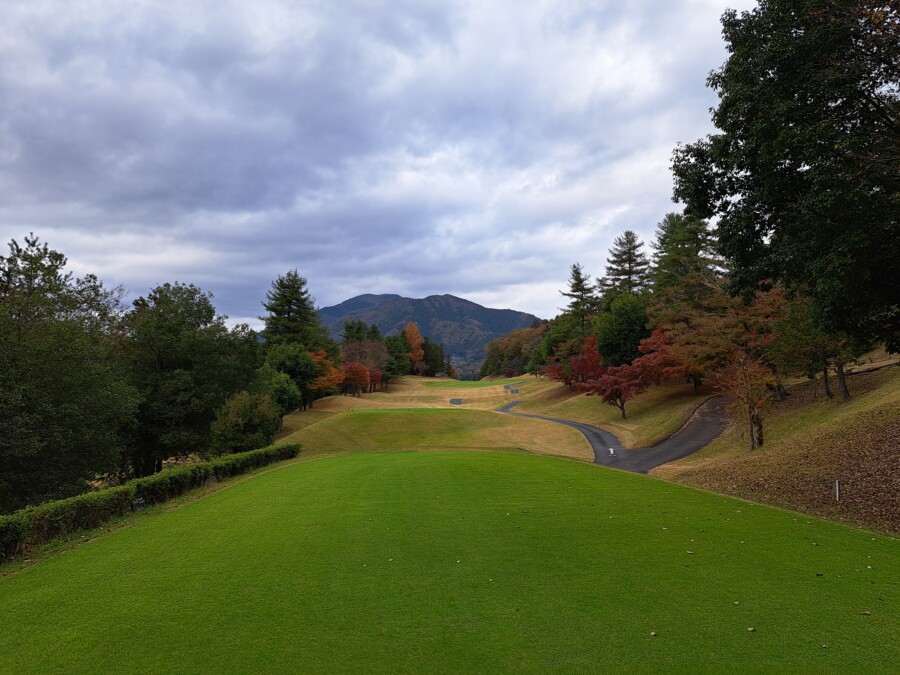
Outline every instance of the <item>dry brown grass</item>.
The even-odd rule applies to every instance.
[[[825,399],[820,381],[802,383],[791,388],[792,395],[787,401],[772,404],[764,419],[766,438],[764,447],[752,452],[748,450],[740,428],[734,427],[699,453],[678,462],[655,469],[652,475],[711,490],[895,533],[900,529],[900,368],[892,367],[870,372],[861,372],[848,378],[854,399],[847,403]],[[835,500],[835,480],[841,481],[841,502]]]

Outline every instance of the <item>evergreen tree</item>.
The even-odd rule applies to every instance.
[[[301,344],[311,351],[323,349],[332,353],[336,352],[335,346],[322,323],[315,308],[314,300],[307,290],[307,279],[299,275],[298,271],[294,269],[276,278],[266,296],[266,301],[262,303],[268,314],[260,318],[266,323],[262,333],[268,343],[272,344],[291,343]]]
[[[637,293],[645,289],[648,284],[649,261],[643,250],[643,244],[633,231],[628,230],[614,240],[607,262],[606,275],[600,282],[604,295],[614,292]]]
[[[563,296],[569,298],[570,302],[565,310],[575,318],[578,329],[578,339],[584,339],[589,314],[594,311],[596,304],[596,297],[588,276],[584,274],[583,267],[577,262],[571,266],[571,271],[568,291],[560,291]]]
[[[609,366],[618,366],[630,363],[641,355],[637,347],[642,340],[651,334],[647,328],[648,320],[644,302],[640,297],[630,293],[620,293],[611,301],[609,310],[598,314],[593,325],[593,330],[597,338],[597,346],[605,364]]]
[[[344,321],[342,335],[342,339],[344,343],[363,341],[368,339],[369,330],[367,326],[362,320],[356,319]]]
[[[704,276],[715,273],[723,264],[714,254],[715,238],[706,221],[692,216],[673,213],[668,213],[658,225],[653,248],[653,265],[649,275],[654,293],[670,292],[680,286],[689,286]]]

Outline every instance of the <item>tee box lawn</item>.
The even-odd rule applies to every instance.
[[[369,452],[297,462],[257,476],[170,512],[154,516],[0,578],[0,672],[307,672],[311,671],[508,672],[643,670],[820,671],[897,672],[898,541],[890,537],[561,458],[497,452]]]

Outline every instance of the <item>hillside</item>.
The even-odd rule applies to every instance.
[[[860,372],[848,378],[853,398],[848,404],[824,398],[820,381],[803,382],[790,387],[791,395],[786,401],[771,403],[764,416],[765,442],[762,448],[749,452],[740,428],[734,427],[703,450],[678,462],[655,469],[653,475],[697,487],[896,533],[900,532],[900,440],[900,367],[891,366],[874,372]],[[835,479],[840,481],[840,501],[836,500]]]
[[[420,299],[407,298],[392,294],[384,295],[367,294],[352,298],[337,305],[317,310],[333,338],[339,338],[345,321],[360,320],[368,324],[376,324],[384,335],[398,334],[411,320],[418,326],[423,336],[441,344],[461,374],[476,373],[484,358],[484,348],[487,343],[512,331],[528,327],[540,319],[533,315],[513,310],[487,308],[473,302],[450,295],[435,295]]]

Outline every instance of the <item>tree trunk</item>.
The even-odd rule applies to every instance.
[[[828,371],[828,367],[827,362],[823,367],[823,377],[824,391],[827,398],[829,399],[833,398],[833,394],[830,387]]]
[[[625,407],[625,403],[624,402],[620,403],[617,402],[616,404],[619,408],[621,412],[621,415],[622,419],[626,419]]]
[[[851,397],[847,386],[845,373],[844,372],[842,359],[839,358],[835,360],[835,365],[840,391],[844,402],[851,400]]]
[[[763,446],[763,427],[759,409],[753,405],[748,406],[749,433],[750,439],[750,451]]]

